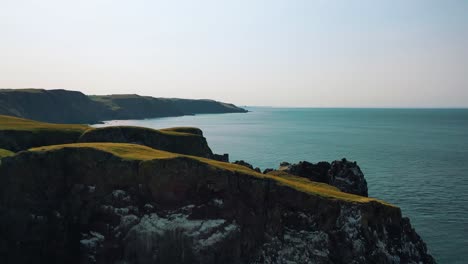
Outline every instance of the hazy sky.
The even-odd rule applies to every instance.
[[[468,1],[460,0],[336,0],[233,0],[149,1],[138,0],[0,0],[0,88],[36,87],[78,90],[88,94],[133,93],[163,97],[210,98],[245,105],[340,107],[468,107]]]

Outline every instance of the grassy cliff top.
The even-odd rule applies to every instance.
[[[200,136],[200,135],[197,131],[201,132],[202,131],[197,128],[193,128],[189,127],[183,128],[169,128],[161,129],[159,130],[150,128],[134,126],[110,126],[106,127],[94,128],[90,128],[84,133],[90,133],[98,131],[104,131],[108,130],[109,131],[117,129],[131,129],[136,131],[134,132],[147,132],[160,134],[172,136]]]
[[[29,131],[54,130],[59,130],[73,132],[83,132],[91,127],[85,125],[63,124],[57,124],[47,123],[25,119],[14,117],[12,116],[0,115],[0,130],[14,130]]]
[[[80,132],[84,133],[87,131],[104,130],[108,130],[122,128],[131,128],[137,130],[147,131],[162,134],[176,136],[197,136],[202,133],[200,129],[191,127],[181,127],[169,128],[158,130],[153,129],[149,128],[132,126],[119,126],[109,127],[93,128],[89,126],[85,125],[73,124],[57,124],[41,122],[37,121],[10,116],[0,115],[0,130],[13,130],[30,131],[53,130],[59,130],[73,132]]]
[[[8,150],[2,149],[0,149],[0,159],[5,157],[14,155],[14,152]]]
[[[161,132],[165,132],[174,133],[172,132],[181,133],[195,135],[203,136],[203,132],[199,128],[191,127],[175,127],[171,128],[167,128],[158,130]]]
[[[169,159],[186,158],[194,160],[222,170],[239,173],[253,177],[272,180],[281,185],[287,186],[299,191],[313,195],[350,202],[359,203],[377,202],[389,206],[394,206],[377,199],[359,196],[342,192],[336,188],[322,183],[313,182],[303,178],[290,175],[284,175],[264,174],[258,173],[246,167],[229,163],[221,162],[198,157],[172,153],[153,149],[145,146],[139,145],[119,143],[81,143],[77,144],[72,144],[58,145],[35,148],[28,150],[34,152],[55,151],[67,148],[89,148],[106,152],[127,160],[138,160],[145,161],[159,159]]]

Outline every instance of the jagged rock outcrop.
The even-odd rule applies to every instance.
[[[364,196],[368,196],[368,191],[367,182],[360,168],[356,162],[351,162],[344,159],[340,160],[334,161],[331,164],[331,168],[329,169],[328,174],[330,177],[330,184],[345,192]]]
[[[0,263],[7,263],[273,263],[435,263],[427,253],[425,244],[410,226],[409,220],[402,218],[400,209],[375,199],[347,194],[325,184],[311,182],[304,178],[286,175],[280,176],[259,174],[245,167],[211,160],[159,151],[138,145],[103,143],[90,143],[47,147],[23,152],[4,158],[0,170]]]
[[[55,90],[33,89],[0,89],[0,114],[32,119],[45,122],[58,123],[66,123],[70,124],[75,123],[85,124],[96,123],[106,120],[125,119],[138,119],[212,113],[243,113],[247,111],[234,105],[210,100],[198,100],[163,98],[156,98],[147,96],[131,95],[122,95],[88,96],[80,92],[59,89]]]
[[[319,162],[315,164],[306,161],[302,161],[296,164],[291,164],[287,162],[280,163],[279,171],[284,171],[290,174],[307,178],[313,181],[329,184],[336,187],[344,192],[368,197],[368,192],[367,183],[361,170],[358,165],[354,162],[347,161],[345,158],[341,160],[333,161],[331,164],[327,162]]]
[[[232,163],[234,164],[246,167],[259,173],[261,173],[261,172],[260,168],[257,167],[255,168],[249,163],[243,160],[238,160]]]
[[[218,161],[225,162],[229,162],[229,154],[225,153],[226,154],[215,154],[213,155],[213,159]]]
[[[305,177],[313,181],[326,183],[329,184],[331,180],[328,174],[330,167],[330,163],[326,162],[320,162],[316,164],[311,163],[306,161],[302,161],[296,164],[290,164],[286,162],[281,163],[279,170],[285,171],[293,175]]]

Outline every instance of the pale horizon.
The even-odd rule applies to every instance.
[[[197,1],[112,1],[106,0],[73,2],[53,0],[45,1],[20,0],[3,3],[0,13],[0,88],[33,88],[74,90],[89,94],[137,94],[145,96],[217,100],[243,106],[340,108],[468,108],[468,1],[421,1],[322,1],[247,1],[223,2],[211,0]]]

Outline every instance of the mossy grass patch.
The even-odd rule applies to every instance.
[[[26,119],[10,116],[0,115],[0,130],[14,130],[29,131],[33,132],[58,130],[66,132],[83,132],[91,128],[87,125],[65,124],[55,124],[42,122]]]

